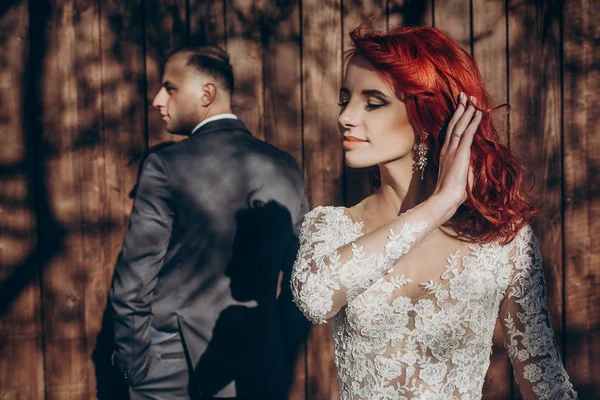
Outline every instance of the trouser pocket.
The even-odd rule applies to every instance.
[[[149,360],[150,364],[148,373],[144,380],[134,387],[135,392],[148,392],[157,393],[163,396],[162,398],[184,398],[188,394],[189,378],[189,373],[188,366],[180,334],[164,342],[149,346]]]

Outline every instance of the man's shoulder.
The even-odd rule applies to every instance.
[[[260,169],[274,169],[282,168],[286,169],[299,170],[298,164],[295,158],[290,154],[280,149],[269,143],[250,135],[246,135],[239,142],[234,144],[237,148],[235,155],[241,162],[249,166],[253,166]]]
[[[288,175],[293,175],[296,177],[301,177],[302,175],[299,165],[296,160],[292,155],[277,148],[267,143],[261,142],[263,145],[255,151],[251,151],[247,155],[248,162],[247,165],[256,170],[277,175],[283,174]]]
[[[283,164],[290,167],[298,167],[296,160],[292,155],[268,143],[261,140],[255,138],[257,149],[262,156],[275,162],[279,164]]]
[[[163,158],[167,157],[172,154],[181,151],[186,146],[186,142],[189,141],[189,137],[182,140],[175,141],[171,140],[172,141],[166,141],[159,144],[153,146],[148,149],[147,156],[154,155],[159,158]]]
[[[290,154],[274,146],[251,135],[248,131],[240,129],[232,129],[225,132],[217,130],[197,137],[193,136],[177,142],[170,142],[156,146],[148,152],[154,154],[168,164],[189,161],[186,154],[198,160],[208,158],[213,159],[218,158],[220,162],[231,163],[237,165],[241,168],[247,168],[254,171],[272,172],[283,171],[291,171],[296,174],[300,173],[300,168],[295,158]]]

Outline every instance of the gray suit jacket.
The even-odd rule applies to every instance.
[[[141,383],[148,369],[148,351],[153,342],[180,332],[194,370],[198,391],[204,395],[216,394],[227,385],[234,385],[238,396],[265,392],[266,397],[281,398],[290,379],[290,369],[298,346],[304,338],[307,324],[293,303],[288,282],[298,246],[299,225],[307,208],[301,171],[291,156],[251,136],[241,121],[225,119],[207,123],[188,139],[149,155],[143,166],[121,255],[116,266],[110,299],[114,313],[116,359],[131,387]],[[281,293],[277,298],[278,282],[281,282]]]

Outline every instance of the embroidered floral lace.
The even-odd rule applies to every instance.
[[[408,253],[415,242],[415,234],[424,230],[426,223],[406,223],[399,233],[390,232],[383,254],[367,254],[352,242],[363,235],[362,224],[352,221],[342,207],[318,207],[306,215],[301,232],[301,246],[292,275],[292,288],[296,303],[309,319],[316,323],[322,323],[331,316],[334,296],[345,296],[346,304],[331,318],[341,400],[442,399],[481,399],[483,382],[489,365],[495,321],[500,317],[506,345],[524,399],[572,399],[577,397],[557,352],[547,310],[542,262],[535,237],[530,227],[524,228],[509,245],[489,244],[473,246],[469,254],[461,255],[460,249],[450,256],[440,279],[421,283],[424,294],[416,299],[402,295],[402,288],[412,282],[401,275],[384,277],[402,256]],[[341,263],[337,248],[352,243],[352,258]]]

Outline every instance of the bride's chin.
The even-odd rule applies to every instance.
[[[375,165],[377,165],[376,164],[365,162],[361,162],[357,160],[353,160],[350,158],[346,157],[345,160],[345,165],[350,168],[358,169],[362,169],[371,167]]]

